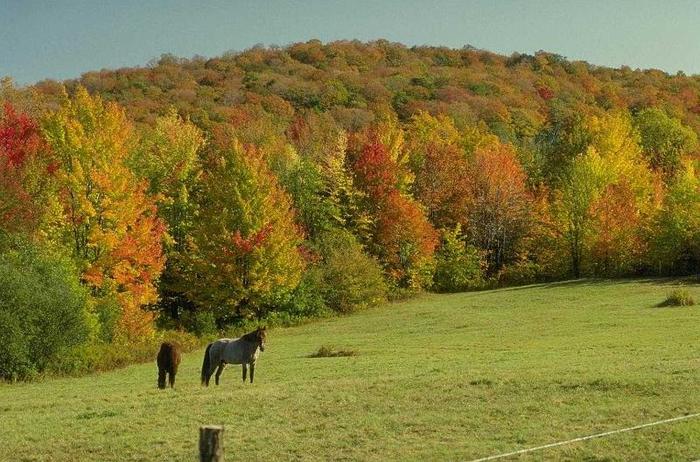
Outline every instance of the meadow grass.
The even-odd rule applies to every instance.
[[[255,384],[242,384],[240,367],[228,366],[220,386],[199,387],[202,350],[184,356],[175,390],[156,390],[156,364],[144,364],[81,378],[48,379],[43,382],[0,386],[0,460],[44,460],[49,461],[108,460],[197,460],[198,427],[203,424],[224,424],[226,460],[468,460],[700,411],[700,308],[657,308],[676,282],[672,280],[581,281],[448,295],[425,295],[410,301],[385,305],[346,317],[325,320],[299,327],[273,330],[257,367]],[[688,420],[546,450],[514,459],[521,460],[693,460],[700,457],[700,418]],[[357,353],[349,357],[309,357],[325,344]],[[693,296],[700,297],[700,285],[685,285]]]

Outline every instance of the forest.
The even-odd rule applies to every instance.
[[[151,357],[158,340],[166,336],[194,346],[198,338],[256,323],[285,326],[309,318],[356,311],[386,300],[405,298],[424,291],[453,292],[571,278],[687,275],[700,269],[700,179],[698,175],[700,116],[700,76],[597,66],[545,52],[504,56],[473,48],[410,47],[385,41],[312,41],[281,47],[257,47],[212,58],[164,55],[142,67],[89,72],[74,80],[18,86],[7,76],[0,81],[0,327],[0,378],[26,380],[44,372],[73,373],[112,367]]]

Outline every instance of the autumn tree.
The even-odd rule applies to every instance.
[[[204,143],[204,134],[189,121],[182,119],[172,107],[167,114],[156,119],[153,127],[146,130],[142,136],[139,144],[129,160],[132,170],[140,177],[147,181],[149,194],[156,198],[158,215],[168,227],[164,248],[167,259],[165,267],[159,283],[160,303],[175,319],[179,318],[180,311],[186,306],[192,308],[189,300],[184,297],[183,262],[187,248],[187,240],[192,232],[197,213],[196,203],[193,199],[201,186],[200,181],[202,169],[199,153]]]
[[[296,225],[291,201],[271,172],[260,150],[250,146],[245,147],[236,141],[211,147],[206,160],[204,181],[198,204],[200,212],[193,231],[188,272],[188,295],[203,309],[213,312],[220,325],[239,319],[254,316],[262,317],[265,299],[277,291],[291,290],[299,283],[304,265],[299,249],[303,237]]]
[[[352,161],[348,156],[348,138],[347,133],[340,131],[333,143],[328,146],[325,156],[319,160],[318,168],[324,180],[323,194],[338,212],[337,225],[348,229],[361,240],[369,242],[373,218],[363,205],[367,198],[367,193],[360,188],[353,174]]]
[[[390,278],[400,285],[407,287],[421,286],[430,283],[428,271],[437,242],[437,234],[428,221],[420,207],[412,198],[402,193],[399,189],[398,165],[391,158],[388,150],[376,135],[370,134],[369,139],[362,147],[354,163],[353,168],[358,185],[367,195],[367,206],[375,218],[370,249],[382,262]]]
[[[641,220],[635,217],[647,217],[652,213],[653,179],[642,157],[638,134],[632,125],[629,115],[623,112],[612,112],[599,117],[592,117],[587,121],[590,143],[585,153],[574,158],[567,177],[563,183],[557,203],[558,215],[561,220],[563,237],[568,244],[572,273],[578,277],[585,271],[605,271],[618,272],[623,268],[631,269],[633,257],[639,250],[638,229],[629,229]],[[613,264],[611,260],[612,245],[617,245],[614,251],[618,258],[627,261]],[[625,222],[618,221],[625,216],[636,219]],[[591,255],[592,247],[597,250]]]
[[[463,152],[455,145],[430,144],[426,149],[424,156],[425,163],[416,174],[416,179],[413,187],[416,199],[426,208],[427,215],[431,223],[437,228],[452,228],[458,224],[464,227],[467,226],[470,209],[474,205],[470,180],[472,171]]]
[[[428,217],[436,228],[453,228],[457,223],[466,226],[469,206],[471,201],[469,180],[470,174],[468,167],[467,156],[462,146],[464,139],[450,118],[443,115],[435,117],[425,112],[420,112],[413,116],[407,130],[407,149],[411,167],[415,175],[415,181],[412,188],[416,198],[426,209]]]
[[[641,136],[641,144],[645,156],[652,167],[660,171],[667,178],[672,177],[682,166],[681,162],[683,157],[698,148],[697,134],[691,129],[683,125],[680,120],[668,116],[663,110],[656,108],[649,108],[639,112],[634,119],[635,125]]]
[[[114,296],[118,300],[121,312],[118,327],[119,333],[131,338],[152,334],[152,314],[141,308],[158,300],[155,283],[163,268],[164,261],[162,243],[165,226],[157,216],[155,201],[147,193],[147,184],[137,179],[127,165],[135,141],[132,129],[122,109],[115,104],[103,102],[101,98],[90,96],[84,88],[78,88],[73,99],[66,98],[61,108],[45,118],[43,125],[43,133],[58,162],[57,178],[65,216],[62,232],[63,240],[79,265],[83,278],[97,296]]]
[[[693,165],[686,163],[671,184],[665,197],[660,211],[654,218],[651,224],[652,235],[650,241],[649,266],[656,272],[662,274],[686,274],[696,272],[700,264],[700,180]]]
[[[55,202],[50,193],[50,187],[52,183],[56,166],[42,137],[38,124],[26,114],[19,113],[9,103],[4,106],[2,115],[0,115],[0,231],[33,233],[37,231],[45,213]]]
[[[440,149],[450,146],[460,148],[463,141],[463,135],[457,130],[452,119],[445,115],[439,115],[436,117],[424,111],[420,111],[413,115],[406,129],[407,135],[406,148],[411,168],[414,172],[422,170],[426,167],[430,167],[427,157],[429,149]]]
[[[620,181],[606,186],[591,206],[590,212],[595,221],[596,236],[591,245],[590,251],[593,272],[599,275],[612,276],[629,274],[640,267],[642,255],[645,249],[642,231],[642,221],[644,217],[639,213],[634,192],[625,180]]]
[[[468,234],[474,245],[485,251],[490,271],[497,271],[505,264],[514,259],[518,253],[522,239],[527,235],[529,230],[532,198],[526,187],[526,175],[511,147],[502,144],[495,147],[477,149],[470,167],[471,204],[468,214]]]

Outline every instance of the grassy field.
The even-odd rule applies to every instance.
[[[83,378],[53,379],[38,383],[0,386],[0,460],[103,460],[196,460],[198,431],[200,424],[225,424],[226,460],[468,460],[700,411],[700,306],[655,308],[673,287],[674,281],[582,281],[450,295],[427,295],[411,301],[387,305],[354,315],[271,332],[266,352],[260,358],[254,385],[240,383],[240,367],[228,366],[220,386],[199,387],[202,350],[185,356],[175,390],[157,391],[155,364],[147,364]],[[700,458],[700,418],[682,421],[540,451],[510,460],[694,460]],[[356,357],[310,358],[323,344],[356,351]],[[691,285],[690,292],[700,300],[700,285]]]

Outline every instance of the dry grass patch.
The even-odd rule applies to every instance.
[[[695,305],[695,301],[693,297],[687,289],[677,289],[670,292],[667,296],[666,300],[659,304],[660,307],[673,306],[690,306]]]
[[[311,358],[338,357],[346,357],[357,356],[360,354],[355,350],[344,349],[336,350],[333,346],[322,345],[318,351],[308,356]]]

